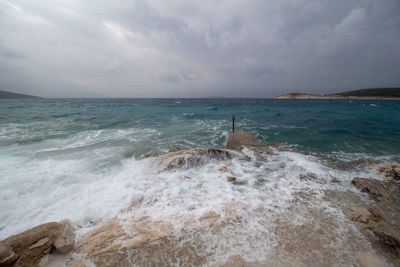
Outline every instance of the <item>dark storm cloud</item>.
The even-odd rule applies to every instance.
[[[371,0],[356,1],[348,0],[329,1],[325,0],[216,1],[208,0],[196,1],[172,0],[168,1],[146,0],[100,1],[1,0],[0,5],[0,88],[53,97],[109,96],[126,97],[198,97],[210,95],[268,97],[293,91],[318,92],[322,93],[369,87],[400,86],[400,0],[375,1]]]

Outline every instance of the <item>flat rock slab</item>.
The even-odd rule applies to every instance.
[[[231,130],[228,134],[228,138],[226,146],[227,149],[237,150],[241,150],[244,147],[262,147],[264,146],[255,136],[252,132],[248,131],[237,131],[233,132]]]

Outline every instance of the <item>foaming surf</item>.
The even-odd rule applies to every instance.
[[[118,222],[126,229],[143,222],[149,227],[147,231],[155,231],[159,236],[153,240],[156,244],[140,243],[140,249],[123,245],[124,239],[119,241],[122,247],[132,251],[121,261],[139,265],[142,256],[157,247],[158,253],[157,259],[146,258],[146,262],[162,258],[180,264],[203,264],[212,266],[224,263],[231,257],[238,255],[247,262],[273,262],[290,259],[294,262],[301,260],[304,264],[327,263],[354,264],[358,261],[357,254],[361,249],[370,249],[368,243],[342,212],[347,204],[330,195],[340,195],[356,202],[369,201],[359,197],[358,191],[350,186],[351,178],[358,175],[371,175],[369,171],[355,168],[345,171],[325,166],[318,157],[295,152],[263,151],[246,148],[243,153],[219,149],[179,149],[164,153],[149,156],[139,161],[145,171],[128,182],[129,192],[127,196],[135,192],[136,198],[117,214]],[[305,254],[310,246],[323,252],[311,259]],[[128,160],[124,164],[123,173],[128,174],[133,162]],[[171,255],[171,248],[184,254]],[[234,174],[235,181],[226,179]],[[159,249],[165,245],[169,248]],[[128,239],[130,229],[126,233]],[[155,223],[158,227],[150,226]],[[187,262],[183,256],[187,255]]]

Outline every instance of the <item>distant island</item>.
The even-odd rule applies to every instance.
[[[295,93],[291,93],[275,97],[277,99],[381,99],[396,100],[400,100],[400,88],[373,88],[369,89],[362,89],[333,94],[317,94]]]
[[[40,98],[40,97],[29,95],[16,93],[5,91],[1,91],[0,89],[0,99],[7,98],[7,99],[12,98]]]

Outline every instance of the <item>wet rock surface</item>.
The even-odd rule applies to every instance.
[[[139,217],[141,218],[131,219],[125,223],[117,218],[113,218],[108,222],[85,234],[79,241],[77,252],[89,259],[98,266],[160,265],[167,266],[176,264],[179,262],[165,262],[169,260],[176,260],[183,256],[194,265],[200,265],[205,263],[206,259],[196,254],[196,250],[191,243],[175,235],[174,227],[171,223],[163,221],[155,221],[148,217]],[[226,225],[238,221],[233,205],[227,205],[223,210],[223,215],[210,211],[197,219],[190,216],[179,218],[184,226],[181,230],[186,235],[191,235],[196,236],[199,232],[212,229],[217,230]]]
[[[252,132],[240,131],[236,131],[234,132],[229,132],[228,134],[228,138],[226,146],[227,149],[237,150],[241,150],[244,146],[251,147],[260,147],[264,146],[254,135]]]
[[[193,167],[197,167],[206,164],[210,159],[219,161],[230,159],[236,156],[232,153],[228,151],[223,149],[213,148],[199,148],[197,149],[173,149],[168,152],[155,154],[151,155],[147,155],[145,158],[157,157],[157,167],[160,172],[165,171],[170,171],[176,169],[188,169]]]
[[[380,170],[387,176],[384,181],[366,178],[353,177],[352,184],[354,185],[360,190],[369,194],[371,198],[376,202],[363,209],[363,207],[353,208],[350,212],[352,219],[363,225],[368,231],[366,231],[367,235],[373,240],[388,248],[400,258],[400,185],[397,180],[399,173],[393,166],[399,166],[396,164],[390,164]]]
[[[121,251],[127,251],[141,246],[148,242],[151,242],[168,237],[172,234],[173,227],[169,224],[161,221],[152,221],[148,218],[140,218],[135,221],[129,223],[129,225],[125,227],[115,218],[83,236],[78,245],[78,251],[84,254],[88,257],[94,257],[100,255]]]
[[[400,163],[396,163],[390,162],[391,163],[386,163],[384,166],[379,169],[379,172],[383,173],[385,176],[385,182],[392,182],[390,181],[400,182]]]

